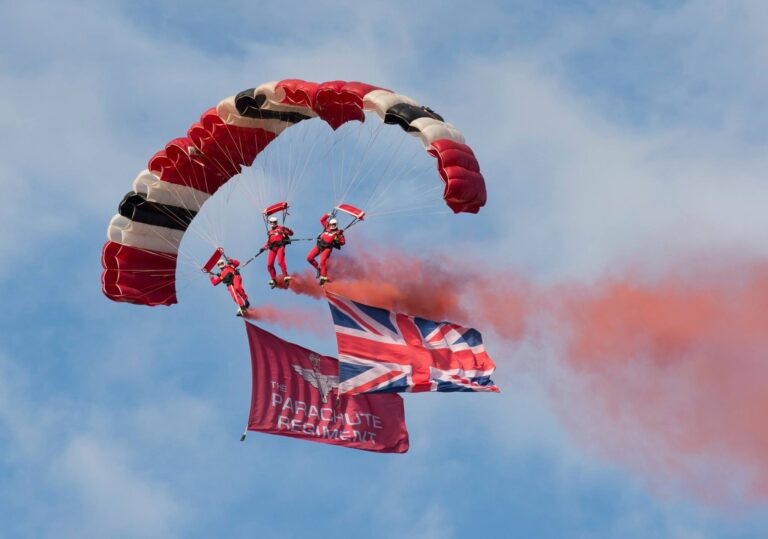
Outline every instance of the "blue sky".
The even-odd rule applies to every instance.
[[[404,456],[378,455],[256,434],[239,444],[250,398],[246,335],[223,291],[198,282],[185,287],[180,305],[153,309],[111,303],[101,295],[99,254],[108,220],[146,160],[222,98],[267,81],[285,78],[362,80],[398,91],[434,108],[462,130],[478,156],[489,187],[489,204],[478,217],[440,217],[403,241],[407,247],[433,256],[463,257],[490,271],[513,270],[535,283],[588,282],[608,272],[640,266],[650,274],[675,265],[678,254],[734,252],[764,260],[768,161],[764,96],[768,88],[768,6],[763,2],[572,2],[519,0],[514,2],[356,2],[232,3],[189,2],[3,2],[0,24],[0,106],[5,134],[0,145],[0,243],[2,312],[0,316],[0,534],[4,537],[467,537],[756,537],[768,535],[766,500],[743,498],[726,508],[706,503],[679,477],[664,484],[578,440],[550,391],[559,369],[556,350],[486,332],[488,348],[497,363],[501,395],[406,395],[411,451]],[[373,248],[397,241],[398,220],[377,220],[352,239]],[[333,334],[268,327],[282,336],[330,354]],[[253,244],[245,220],[222,231],[241,250]],[[284,300],[325,318],[325,306],[292,295]],[[259,302],[283,302],[259,288],[263,274],[248,274]],[[316,215],[296,216],[296,228],[312,228]],[[210,216],[228,219],[226,206],[216,200]],[[591,414],[574,401],[572,414]],[[235,211],[249,213],[248,201],[240,201]]]

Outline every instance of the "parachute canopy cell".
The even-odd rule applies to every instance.
[[[118,213],[110,222],[102,255],[103,272],[102,276],[103,292],[112,300],[148,305],[169,305],[176,302],[175,270],[182,236],[205,202],[231,178],[253,164],[259,153],[286,129],[302,121],[318,118],[326,122],[335,130],[348,121],[364,121],[366,111],[374,112],[383,122],[399,126],[406,132],[420,139],[427,152],[436,159],[438,173],[444,184],[443,199],[454,212],[477,213],[486,201],[485,183],[472,149],[466,145],[462,133],[432,110],[390,90],[359,82],[334,81],[318,83],[289,79],[260,85],[223,100],[215,107],[208,110],[188,130],[186,135],[172,140],[149,160],[147,168],[139,173],[130,190],[119,204]]]

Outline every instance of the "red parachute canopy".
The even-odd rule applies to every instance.
[[[472,149],[465,144],[462,133],[429,108],[419,105],[412,99],[385,89],[360,82],[334,81],[319,83],[290,79],[264,84],[223,100],[214,108],[208,110],[188,130],[186,136],[174,139],[150,159],[147,169],[139,173],[109,224],[106,243],[102,252],[102,291],[112,300],[151,305],[176,303],[175,270],[179,246],[186,230],[207,199],[244,167],[251,166],[259,153],[286,129],[302,121],[318,117],[335,129],[351,120],[364,121],[366,111],[372,111],[386,124],[398,125],[406,132],[420,139],[428,153],[436,158],[438,174],[444,183],[443,199],[454,212],[477,213],[486,201],[485,183]]]

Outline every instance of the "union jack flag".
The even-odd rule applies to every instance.
[[[448,322],[437,322],[355,302],[326,291],[335,327],[339,353],[339,394],[408,392],[499,391],[490,378],[496,366],[486,352],[479,331]]]

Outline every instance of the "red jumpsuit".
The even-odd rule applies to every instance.
[[[327,277],[327,267],[329,258],[333,248],[340,249],[345,243],[345,239],[343,231],[339,229],[332,229],[328,226],[329,214],[324,214],[320,221],[325,230],[318,236],[316,245],[309,253],[307,257],[307,261],[318,270],[321,277]],[[314,259],[320,254],[320,264]]]
[[[235,259],[229,259],[229,263],[224,267],[218,275],[211,275],[210,279],[214,287],[221,282],[225,283],[233,299],[241,309],[248,308],[249,304],[248,298],[242,286],[242,282],[241,277],[237,268],[241,263]]]
[[[280,226],[276,225],[268,231],[268,238],[263,249],[269,249],[267,264],[268,271],[272,280],[276,279],[276,272],[274,266],[276,257],[283,275],[288,275],[285,259],[285,246],[289,243],[289,239],[293,234],[292,230],[284,226]]]

